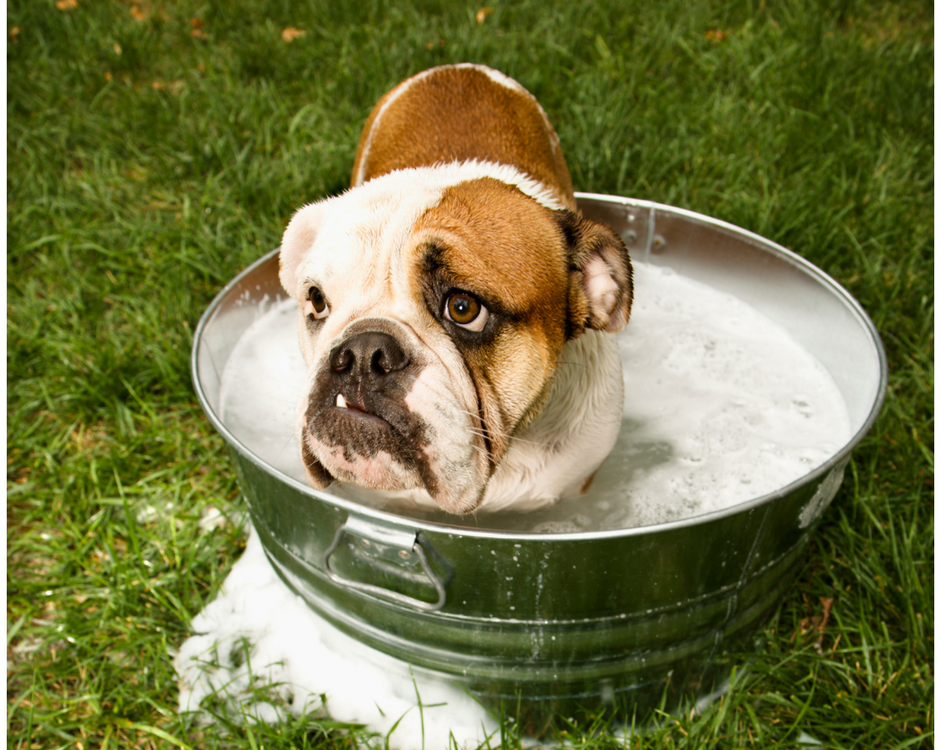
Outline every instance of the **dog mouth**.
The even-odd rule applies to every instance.
[[[311,395],[306,414],[306,434],[312,442],[342,454],[346,462],[373,461],[382,453],[390,459],[406,465],[413,465],[416,453],[427,443],[422,420],[402,403],[388,395],[353,387],[334,390],[318,396]]]
[[[351,416],[370,417],[386,423],[388,422],[370,411],[365,405],[362,399],[356,400],[352,397],[346,397],[342,392],[338,392],[333,400],[333,407],[334,409],[346,412]]]
[[[438,506],[450,513],[466,513],[477,505],[486,480],[473,430],[465,424],[467,411],[450,395],[449,380],[433,369],[428,376],[424,358],[411,349],[394,359],[395,348],[386,337],[368,333],[350,337],[333,351],[352,353],[341,358],[337,353],[324,363],[310,382],[301,428],[303,458],[311,481],[326,486],[333,480],[389,492],[424,490]],[[387,363],[398,362],[398,370]],[[386,359],[375,356],[384,352]]]

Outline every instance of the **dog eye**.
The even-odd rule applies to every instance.
[[[444,317],[465,329],[477,332],[482,331],[485,326],[489,316],[488,310],[472,295],[462,292],[457,292],[452,294],[447,298],[444,309]]]
[[[318,287],[312,286],[308,291],[308,295],[304,305],[304,314],[318,320],[326,317],[329,313],[328,305],[324,294]]]

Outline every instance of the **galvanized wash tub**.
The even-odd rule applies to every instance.
[[[782,326],[827,368],[846,401],[853,437],[826,462],[791,485],[723,511],[654,526],[585,533],[525,533],[391,514],[309,488],[260,459],[221,421],[219,403],[221,374],[237,340],[273,300],[282,298],[275,250],[244,271],[214,299],[196,330],[192,363],[195,386],[204,411],[228,444],[253,523],[277,572],[317,612],[356,639],[416,666],[448,675],[488,706],[519,716],[528,732],[541,733],[555,716],[607,708],[641,716],[652,707],[712,690],[731,670],[724,651],[747,648],[747,638],[774,610],[794,575],[820,517],[839,487],[852,450],[870,428],[881,407],[887,382],[886,358],[876,329],[856,301],[832,279],[794,254],[750,232],[698,214],[649,202],[608,196],[578,194],[584,215],[608,224],[621,234],[634,259],[666,267],[742,299]]]

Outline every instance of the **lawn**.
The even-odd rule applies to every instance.
[[[414,0],[197,1],[11,0],[7,5],[7,731],[9,748],[360,747],[366,737],[308,717],[276,727],[230,725],[226,733],[200,730],[176,713],[177,687],[169,653],[186,638],[189,620],[212,598],[244,545],[239,495],[224,446],[199,409],[188,372],[193,330],[203,310],[225,282],[277,243],[296,207],[346,187],[360,127],[376,99],[401,78],[435,64],[463,61],[486,63],[516,78],[539,98],[561,136],[576,189],[654,200],[718,217],[791,248],[836,278],[868,311],[883,337],[891,372],[884,412],[857,451],[794,584],[729,694],[703,711],[684,710],[631,740],[630,748],[791,747],[813,738],[828,748],[932,747],[934,723],[933,338],[934,10],[931,2],[600,1],[588,3]],[[579,748],[623,746],[609,726],[573,728],[560,739]],[[518,743],[507,728],[491,745]]]

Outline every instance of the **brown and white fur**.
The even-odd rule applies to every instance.
[[[621,421],[623,393],[621,363],[613,334],[628,322],[632,298],[632,272],[627,250],[611,229],[580,217],[559,140],[538,102],[515,81],[489,68],[467,64],[433,68],[402,82],[379,101],[364,126],[348,192],[301,208],[285,230],[280,257],[282,285],[299,303],[299,337],[309,375],[297,415],[301,452],[311,485],[323,489],[336,480],[375,490],[376,503],[442,509],[451,513],[504,509],[528,510],[583,491],[614,445]]]

